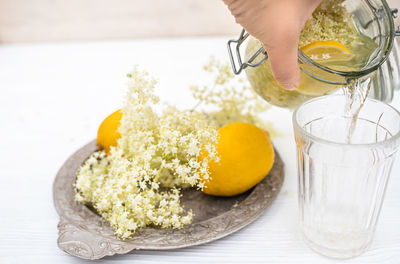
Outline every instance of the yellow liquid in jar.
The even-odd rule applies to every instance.
[[[290,91],[285,89],[274,79],[268,60],[258,67],[246,67],[246,73],[249,81],[254,90],[267,101],[275,105],[288,108],[295,108],[303,102],[314,97],[330,94],[342,86],[328,83],[318,80],[301,71],[301,81],[299,87],[295,90]],[[377,45],[372,39],[360,35],[360,41],[354,41],[354,45],[345,47],[353,53],[350,59],[341,60],[329,59],[318,59],[314,61],[333,70],[344,71],[359,71],[367,64],[371,55],[375,50]],[[321,78],[342,83],[347,81],[342,76],[330,73],[320,69],[313,65],[302,64],[301,67],[305,70]],[[261,47],[261,43],[257,39],[251,38],[248,43],[246,50],[246,61]],[[261,54],[255,59],[254,63],[260,61],[265,55]],[[304,53],[308,56],[307,52]]]
[[[302,50],[306,55],[319,64],[331,69],[345,72],[360,71],[363,67],[367,65],[371,56],[377,48],[377,44],[370,38],[358,32],[353,22],[352,15],[348,13],[340,1],[328,0],[323,0],[322,4],[318,7],[306,24],[300,37],[300,42],[304,48],[308,45],[323,42],[336,42],[351,54],[351,56],[342,56],[337,54],[331,57],[325,55],[327,54],[313,54],[312,51]],[[268,59],[261,65],[257,67],[247,67],[245,71],[249,81],[255,91],[268,102],[275,105],[288,108],[295,108],[303,102],[314,97],[330,94],[343,86],[336,85],[316,79],[307,74],[302,71],[300,85],[294,90],[289,91],[285,89],[274,79]],[[311,64],[303,64],[299,66],[304,70],[321,79],[333,82],[346,83],[348,80],[337,74],[330,73]],[[245,58],[246,62],[261,46],[261,42],[251,37],[247,45]],[[262,60],[265,55],[261,54],[252,62],[256,63]],[[332,24],[337,26],[331,27]],[[343,29],[342,31],[337,28]]]

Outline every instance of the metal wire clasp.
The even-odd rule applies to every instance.
[[[245,40],[249,37],[249,33],[246,32],[243,28],[238,39],[234,40],[230,40],[227,42],[227,46],[230,60],[233,71],[236,75],[240,74],[242,70],[248,67],[248,66],[253,67],[257,67],[262,64],[267,60],[268,56],[267,52],[261,47],[252,55],[248,61],[243,62],[240,50],[240,47]],[[393,18],[396,18],[398,15],[398,8],[391,8],[391,13]],[[257,57],[260,53],[264,54],[264,58],[256,63],[252,63]],[[400,25],[394,32],[394,36],[400,36]]]
[[[399,17],[398,16],[398,9],[396,8],[391,8],[392,17],[395,18]],[[400,36],[400,26],[398,26],[394,33],[396,37]]]
[[[236,40],[229,40],[227,44],[229,56],[231,63],[233,71],[236,75],[240,74],[242,70],[249,66],[252,67],[256,67],[260,65],[265,62],[268,57],[268,55],[264,48],[262,47],[257,50],[247,62],[242,62],[242,57],[240,53],[240,47],[243,42],[248,38],[249,34],[243,29],[238,39]],[[264,54],[264,58],[260,61],[256,63],[252,63],[257,57],[260,53]],[[234,46],[234,50],[232,49],[232,45]],[[233,55],[234,51],[236,56]]]

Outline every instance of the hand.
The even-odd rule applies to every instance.
[[[319,5],[322,0],[223,0],[238,23],[251,35],[260,40],[268,54],[272,72],[276,80],[286,89],[291,90],[296,88],[300,82],[300,70],[297,61],[297,57],[298,45],[300,33],[306,21],[311,15],[315,8]]]

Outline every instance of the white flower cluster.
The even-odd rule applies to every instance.
[[[117,236],[122,239],[130,238],[138,228],[151,225],[163,228],[179,228],[192,222],[193,214],[189,209],[185,211],[180,202],[181,188],[192,187],[202,189],[206,180],[210,180],[207,168],[208,161],[213,160],[218,161],[215,145],[217,141],[217,128],[226,124],[237,121],[253,123],[275,134],[273,125],[256,116],[268,110],[268,104],[260,99],[244,84],[238,85],[235,81],[228,64],[221,64],[212,58],[210,62],[204,69],[215,76],[212,86],[196,87],[192,88],[194,98],[200,100],[195,109],[201,105],[214,107],[214,112],[205,114],[204,109],[200,110],[181,111],[170,105],[159,116],[153,107],[160,101],[154,94],[155,81],[149,77],[147,73],[135,71],[129,74],[129,90],[127,94],[119,131],[121,135],[117,147],[112,147],[108,155],[103,151],[94,152],[78,171],[75,187],[77,201],[92,205],[113,227]],[[202,148],[209,154],[200,164],[197,159]]]
[[[83,164],[78,173],[75,185],[76,193],[76,200],[83,203],[91,204],[113,227],[117,236],[123,239],[131,237],[138,228],[150,225],[159,226],[163,228],[180,228],[184,225],[191,223],[193,215],[191,211],[185,211],[180,203],[180,187],[196,187],[202,190],[205,180],[209,179],[207,166],[208,160],[218,160],[215,147],[217,140],[217,131],[206,115],[193,111],[181,111],[172,107],[168,108],[159,116],[154,109],[159,100],[154,94],[155,80],[151,79],[147,73],[135,71],[130,74],[129,86],[119,130],[121,137],[118,141],[118,147],[112,147],[108,155],[103,151],[96,152]],[[209,155],[201,163],[197,160],[202,146],[208,151]]]
[[[197,109],[201,106],[205,106],[209,109],[215,107],[215,111],[207,113],[211,119],[215,121],[217,126],[220,127],[233,122],[245,122],[254,124],[263,129],[269,131],[271,136],[276,136],[279,134],[274,128],[272,123],[261,118],[262,114],[266,113],[270,106],[248,86],[248,82],[241,79],[237,79],[233,74],[229,63],[221,63],[212,56],[209,62],[203,69],[213,75],[215,80],[209,85],[200,86],[191,86],[193,97],[199,101],[195,108]]]
[[[344,0],[323,0],[319,6],[314,11],[311,16],[306,22],[300,34],[299,43],[299,47],[303,47],[308,44],[318,41],[325,41],[332,40],[337,41],[345,45],[345,46],[350,45],[355,41],[357,42],[361,41],[359,32],[356,29],[352,20],[352,16],[343,4]]]

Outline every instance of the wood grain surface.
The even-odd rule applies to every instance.
[[[144,37],[198,36],[203,35],[220,35],[235,34],[241,30],[235,23],[228,10],[221,0],[98,0],[0,0],[0,42],[22,42],[55,41],[117,39]]]
[[[23,42],[59,41],[121,39],[144,37],[169,37],[225,35],[236,34],[240,31],[240,27],[235,22],[222,0],[97,0],[0,0],[0,43]],[[400,0],[388,0],[390,7],[400,7]],[[400,24],[396,20],[396,25]]]

